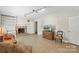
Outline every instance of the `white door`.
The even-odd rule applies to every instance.
[[[79,45],[79,17],[71,17],[69,20],[69,41],[72,43]]]

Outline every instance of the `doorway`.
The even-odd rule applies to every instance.
[[[35,34],[39,33],[38,32],[38,22],[36,20],[34,24]]]

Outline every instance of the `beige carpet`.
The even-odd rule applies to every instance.
[[[52,53],[52,52],[56,53],[60,53],[73,52],[77,52],[78,54],[79,50],[79,47],[74,45],[68,44],[63,44],[65,43],[61,44],[60,42],[55,42],[55,41],[42,38],[42,36],[34,35],[21,34],[16,36],[18,37],[16,38],[18,43],[17,44],[27,45],[31,45],[32,47],[32,52],[35,53]]]

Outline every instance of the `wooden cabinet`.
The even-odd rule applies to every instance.
[[[54,32],[47,31],[43,31],[43,38],[49,39],[50,40],[54,40]]]

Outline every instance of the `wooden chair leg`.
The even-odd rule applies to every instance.
[[[61,41],[62,44],[62,39],[60,39]]]
[[[63,39],[55,39],[56,42],[59,41],[62,43],[63,43],[62,40]]]

